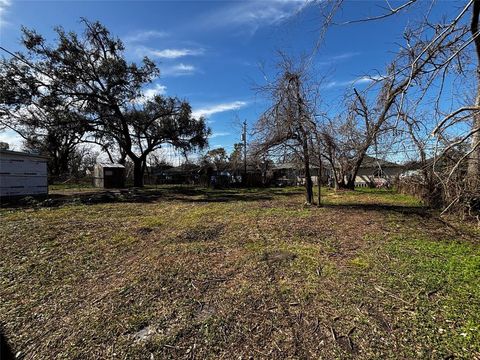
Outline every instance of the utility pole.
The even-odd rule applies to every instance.
[[[243,181],[245,186],[246,185],[247,171],[247,122],[248,121],[244,120],[242,128],[242,135],[243,147],[244,157],[243,155],[244,161],[244,176]]]

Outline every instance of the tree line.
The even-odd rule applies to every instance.
[[[364,22],[387,21],[403,11],[413,16],[403,31],[399,48],[382,71],[365,78],[369,84],[362,88],[352,85],[345,93],[340,110],[333,114],[323,102],[322,90],[311,64],[329,29],[341,22],[344,2],[340,0],[314,2],[321,15],[321,31],[311,53],[296,59],[280,51],[276,78],[256,89],[266,96],[270,104],[257,121],[253,130],[254,139],[250,152],[252,157],[296,159],[304,165],[306,202],[314,203],[311,165],[320,170],[326,166],[331,169],[335,188],[353,189],[356,176],[365,157],[373,153],[385,157],[394,152],[415,160],[417,172],[413,178],[421,188],[421,195],[427,202],[448,208],[458,205],[480,204],[480,38],[479,28],[480,0],[467,0],[453,13],[429,19],[430,9],[425,15],[420,7],[426,3],[410,0],[393,7],[388,2],[385,12],[377,16],[344,21],[342,26],[352,26]],[[189,101],[175,97],[157,96],[145,98],[143,88],[159,76],[159,69],[146,56],[140,64],[127,62],[124,55],[124,44],[99,23],[82,19],[85,31],[79,35],[56,27],[57,41],[49,45],[44,37],[31,29],[22,28],[23,52],[12,53],[0,61],[0,127],[14,130],[24,139],[27,147],[47,152],[53,160],[52,171],[62,173],[79,152],[79,144],[96,143],[114,161],[124,163],[127,159],[134,164],[134,186],[142,186],[148,157],[166,143],[183,152],[206,148],[210,131],[204,118],[194,118]],[[217,153],[211,156],[216,162],[224,155]],[[433,1],[428,8],[438,6]]]

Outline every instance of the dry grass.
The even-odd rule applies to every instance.
[[[0,238],[0,319],[12,347],[26,359],[71,358],[156,358],[325,358],[480,358],[480,291],[478,285],[480,274],[480,250],[475,238],[480,235],[473,227],[447,224],[428,213],[412,198],[388,192],[358,191],[354,193],[327,194],[324,208],[304,208],[302,192],[296,189],[207,191],[203,189],[167,187],[119,195],[105,203],[96,198],[81,199],[52,208],[6,209],[1,211]]]

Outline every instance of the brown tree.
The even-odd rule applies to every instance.
[[[303,66],[294,66],[293,61],[283,56],[279,66],[280,70],[278,75],[273,82],[262,87],[261,91],[268,96],[273,104],[265,111],[257,122],[254,129],[257,151],[265,153],[278,151],[282,152],[287,151],[293,152],[302,159],[305,178],[306,204],[313,204],[313,186],[310,167],[311,163],[311,137],[315,129],[314,113],[306,84],[306,72]]]

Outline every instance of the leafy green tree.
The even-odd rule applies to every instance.
[[[159,76],[159,70],[151,60],[144,58],[141,65],[127,62],[124,55],[124,45],[121,40],[113,36],[102,24],[82,19],[85,30],[81,36],[73,32],[67,32],[59,27],[55,29],[58,38],[55,45],[49,45],[43,37],[35,31],[23,28],[22,43],[28,52],[13,54],[12,58],[2,60],[0,75],[0,99],[3,114],[20,111],[32,103],[36,103],[45,98],[53,98],[82,112],[88,121],[88,131],[94,141],[102,145],[113,140],[118,146],[120,153],[131,159],[134,165],[134,186],[142,186],[147,155],[164,144],[169,143],[182,150],[188,151],[206,145],[209,132],[204,120],[193,118],[189,103],[175,98],[165,98],[158,96],[146,102],[142,92],[143,87]]]
[[[243,158],[243,146],[245,146],[241,143],[234,143],[234,148],[232,152],[229,157],[229,166],[233,173],[237,175],[241,173],[242,170],[244,165]]]
[[[221,148],[216,148],[208,151],[205,155],[203,159],[203,162],[214,166],[217,171],[225,171],[228,165],[228,159],[226,151],[224,148],[220,147]]]

